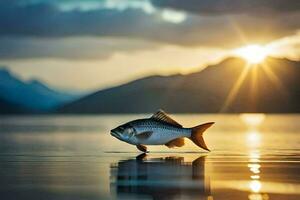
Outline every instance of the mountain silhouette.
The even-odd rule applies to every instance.
[[[37,80],[33,80],[26,82],[21,80],[17,77],[5,69],[0,69],[0,98],[4,104],[9,104],[6,108],[13,106],[17,110],[11,109],[7,110],[7,113],[9,110],[14,111],[21,111],[19,110],[30,112],[39,112],[48,111],[58,106],[71,101],[77,97],[76,95],[68,94],[62,92],[56,91],[50,88],[41,82]],[[1,109],[0,113],[4,113],[4,109]]]
[[[64,113],[151,113],[158,109],[163,109],[169,112],[178,113],[211,113],[226,112],[230,113],[247,112],[288,113],[300,113],[300,92],[299,88],[300,82],[300,62],[287,60],[288,59],[267,58],[263,64],[259,64],[250,68],[243,59],[231,57],[224,60],[218,64],[206,67],[205,69],[198,72],[185,75],[178,74],[169,76],[151,76],[136,80],[119,86],[101,90],[70,103],[59,108],[57,112]]]
[[[12,103],[0,98],[0,114],[23,114],[33,112],[33,111],[20,106]]]

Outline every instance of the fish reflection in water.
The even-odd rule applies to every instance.
[[[184,162],[184,157],[171,157],[147,158],[146,154],[142,154],[135,158],[137,159],[132,159],[121,161],[116,164],[111,166],[111,192],[116,193],[119,198],[138,199],[142,198],[155,199],[207,199],[210,195],[210,189],[205,180],[205,157],[200,157],[191,162]]]

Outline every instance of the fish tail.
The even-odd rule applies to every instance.
[[[190,139],[198,146],[208,151],[210,151],[205,143],[203,136],[204,131],[208,128],[214,124],[214,122],[210,122],[208,123],[202,124],[194,127],[192,128],[191,135]]]

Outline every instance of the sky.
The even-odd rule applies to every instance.
[[[270,47],[272,56],[285,57],[295,60],[300,59],[300,0],[160,0],[0,0],[0,66],[7,68],[23,79],[39,79],[56,88],[89,91],[117,85],[131,80],[152,74],[162,74],[187,73],[201,69],[210,64],[219,62],[224,58],[231,55],[235,49],[252,44],[264,45]]]

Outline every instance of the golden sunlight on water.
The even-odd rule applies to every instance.
[[[262,113],[256,114],[252,114],[246,113],[248,114],[241,114],[240,117],[242,120],[248,127],[253,128],[257,128],[265,119],[265,114],[260,114]]]
[[[260,144],[261,138],[261,134],[256,130],[251,130],[246,133],[247,137],[247,142],[248,146],[258,146]]]
[[[260,159],[260,156],[259,151],[254,151],[249,153],[249,162],[247,166],[248,166],[250,173],[249,189],[250,193],[248,197],[249,199],[250,200],[264,200],[268,199],[268,195],[266,194],[262,194],[260,193],[262,186],[262,184],[260,180],[260,175],[261,171],[260,169],[261,167],[259,157]]]
[[[247,165],[249,169],[250,173],[249,188],[250,194],[248,195],[248,199],[251,200],[268,200],[269,196],[265,193],[261,193],[261,190],[264,184],[260,181],[261,177],[260,152],[259,150],[261,142],[261,134],[258,129],[258,127],[262,124],[265,119],[265,115],[263,114],[241,114],[240,116],[242,120],[246,125],[248,127],[248,131],[246,133],[246,141],[248,145],[249,151],[250,149],[249,156],[249,161]]]
[[[246,133],[246,142],[249,148],[258,148],[261,142],[261,134],[258,129],[265,119],[265,114],[241,114],[240,117],[247,127],[248,129]]]
[[[174,118],[188,127],[213,119],[217,122],[204,136],[212,151],[208,153],[201,150],[187,139],[185,147],[172,149],[162,146],[150,147],[150,153],[146,155],[140,154],[135,147],[114,139],[109,134],[110,128],[130,120],[140,118],[138,115],[118,116],[54,117],[10,118],[0,120],[0,156],[2,176],[0,183],[1,199],[39,199],[46,195],[53,197],[48,199],[109,199],[196,199],[217,200],[221,199],[244,200],[300,200],[299,151],[299,115],[284,115],[242,114],[240,115],[175,115]],[[31,189],[32,193],[26,192]],[[9,198],[13,196],[20,198]]]

